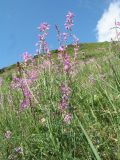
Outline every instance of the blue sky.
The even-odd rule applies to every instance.
[[[28,51],[30,53],[34,54],[36,49],[35,45],[38,40],[38,36],[39,32],[37,28],[41,22],[48,22],[51,26],[50,32],[48,37],[48,41],[50,49],[58,48],[58,44],[54,25],[57,24],[59,25],[62,31],[64,31],[65,16],[68,11],[72,11],[75,15],[74,22],[73,33],[75,33],[80,40],[80,42],[94,42],[98,41],[96,34],[96,27],[100,19],[105,11],[109,6],[111,2],[110,0],[1,0],[0,3],[0,68],[4,67],[17,62],[17,61],[21,60],[21,56],[24,51]]]

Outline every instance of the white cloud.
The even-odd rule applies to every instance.
[[[109,41],[111,40],[111,38],[115,40],[116,38],[116,33],[114,29],[110,29],[115,26],[115,20],[118,21],[120,20],[120,0],[118,1],[119,0],[115,1],[114,1],[110,3],[108,9],[104,11],[103,15],[101,17],[98,22],[96,27],[97,35],[97,40],[98,42]]]

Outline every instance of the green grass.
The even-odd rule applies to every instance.
[[[8,69],[0,76],[4,77],[4,82],[0,89],[0,160],[8,160],[11,156],[15,160],[97,160],[120,160],[120,84],[120,72],[119,68],[120,64],[119,53],[116,52],[115,48],[110,49],[110,44],[106,42],[104,43],[81,44],[76,65],[74,65],[73,71],[69,77],[63,72],[62,65],[57,60],[57,50],[52,52],[52,60],[55,63],[49,68],[45,67],[44,69],[39,68],[39,79],[30,86],[30,90],[33,94],[31,106],[24,111],[18,114],[20,102],[23,98],[22,94],[20,90],[11,89],[10,85],[11,81],[11,74],[15,73],[15,66],[8,67]],[[59,103],[61,99],[60,86],[63,83],[67,84],[71,89],[71,94],[69,100],[69,111],[72,115],[72,119],[70,124],[65,123],[61,114],[59,111]],[[11,130],[12,134],[10,139],[6,139],[4,135],[7,130]],[[73,58],[73,48],[70,44],[68,48],[68,52]],[[22,153],[16,153],[15,148],[20,146],[23,150]],[[44,117],[44,122],[42,121]]]

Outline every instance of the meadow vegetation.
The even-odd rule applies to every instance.
[[[120,57],[119,42],[90,43],[82,44],[79,43],[79,39],[72,33],[73,19],[74,16],[72,12],[67,13],[65,25],[65,33],[61,33],[59,28],[57,25],[56,28],[57,36],[60,46],[58,50],[52,51],[49,50],[46,40],[50,26],[46,23],[42,23],[39,28],[40,32],[38,44],[37,56],[34,57],[26,52],[23,55],[24,62],[12,66],[7,68],[4,73],[1,73],[0,84],[0,160],[120,160],[120,72],[119,68],[120,64]],[[73,41],[72,45],[67,45],[68,39]]]

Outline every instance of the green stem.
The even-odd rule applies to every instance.
[[[77,115],[75,115],[76,119],[77,119],[81,129],[87,140],[96,158],[96,160],[101,160],[101,159],[95,147],[90,139],[90,138],[84,128],[82,124],[78,118]]]

